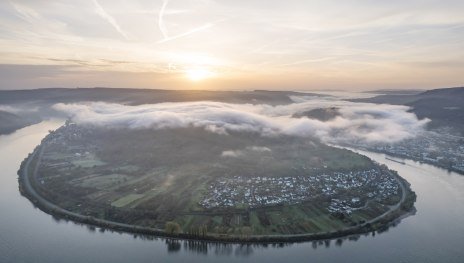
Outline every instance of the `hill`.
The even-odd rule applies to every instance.
[[[8,134],[13,132],[18,129],[34,124],[40,122],[40,120],[38,117],[30,116],[20,116],[16,114],[9,112],[0,110],[0,135],[3,134]]]
[[[335,107],[332,107],[328,108],[317,108],[312,110],[306,111],[300,113],[296,113],[291,117],[297,118],[306,117],[320,120],[321,121],[328,121],[333,119],[340,115],[339,108]]]
[[[433,129],[449,127],[455,131],[464,135],[464,87],[456,87],[454,88],[435,89],[412,95],[382,95],[371,98],[350,100],[357,102],[362,102],[404,105],[411,107],[411,112],[415,113],[420,118],[429,118],[431,121],[429,128]]]
[[[171,90],[149,89],[127,89],[105,88],[78,88],[74,89],[56,88],[49,88],[47,89],[23,90],[16,90],[0,91],[0,104],[13,104],[31,102],[50,104],[59,102],[68,103],[83,101],[98,101],[120,103],[135,105],[165,102],[181,102],[205,100],[233,103],[248,103],[257,104],[264,103],[273,105],[288,104],[294,102],[288,97],[292,95],[321,96],[317,94],[286,91],[269,91],[265,90],[245,91],[212,91],[190,90]]]

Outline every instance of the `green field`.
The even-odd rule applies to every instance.
[[[119,207],[124,207],[137,200],[143,197],[145,195],[143,194],[130,194],[128,195],[123,197],[111,203],[112,206]]]

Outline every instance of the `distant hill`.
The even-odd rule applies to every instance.
[[[305,117],[316,119],[322,121],[327,121],[335,118],[340,115],[339,109],[335,107],[332,107],[328,108],[319,108],[299,113],[295,113],[292,117],[298,118]]]
[[[414,89],[400,90],[386,89],[382,89],[380,90],[366,91],[365,93],[375,94],[390,95],[415,95],[424,92],[425,90]]]
[[[457,87],[453,88],[435,89],[412,95],[382,95],[371,98],[361,99],[355,99],[350,101],[360,102],[381,103],[387,104],[406,105],[412,107],[411,112],[415,113],[420,118],[428,118],[432,120],[429,127],[433,129],[445,127],[449,127],[464,135],[464,87]]]
[[[34,124],[40,122],[40,118],[31,116],[20,116],[16,114],[5,111],[0,111],[0,135],[4,134],[8,134],[13,132],[18,129]]]
[[[293,103],[289,96],[294,95],[316,96],[319,94],[301,93],[288,91],[268,91],[264,90],[246,91],[211,91],[189,90],[176,91],[172,90],[138,89],[95,88],[79,88],[73,89],[53,88],[47,89],[23,90],[0,91],[0,104],[7,104],[24,103],[34,101],[38,103],[46,103],[50,104],[60,102],[67,103],[83,101],[99,101],[119,103],[125,103],[133,105],[157,103],[162,102],[181,102],[205,100],[233,103],[249,103],[256,104],[263,103],[275,105]]]

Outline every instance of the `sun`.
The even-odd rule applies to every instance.
[[[186,73],[187,78],[188,78],[192,81],[199,81],[212,77],[213,73],[209,70],[205,68],[193,68],[186,71]]]

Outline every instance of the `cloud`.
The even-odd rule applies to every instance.
[[[262,153],[269,152],[273,151],[271,149],[267,147],[257,146],[249,146],[242,150],[227,150],[222,152],[221,155],[223,157],[239,157],[244,155],[248,152],[253,152]]]
[[[0,111],[4,111],[16,114],[29,113],[33,113],[38,112],[38,107],[24,106],[23,107],[7,105],[0,105]]]
[[[246,149],[257,152],[271,152],[271,149],[267,147],[255,146],[250,146],[246,148]]]
[[[259,133],[264,136],[273,136],[284,135],[306,137],[316,137],[325,142],[333,143],[342,142],[389,143],[413,137],[422,131],[428,120],[420,120],[412,113],[408,112],[409,107],[394,105],[381,105],[349,102],[330,99],[305,98],[298,102],[287,105],[273,106],[269,105],[233,104],[207,101],[174,103],[163,103],[146,105],[132,106],[105,103],[59,104],[53,105],[54,109],[68,114],[70,118],[79,123],[120,128],[124,127],[137,129],[141,128],[162,129],[196,127],[200,127],[211,132],[226,134],[233,132],[252,132]],[[305,117],[301,118],[292,118],[293,113],[324,107],[339,107],[340,116],[326,122]],[[263,148],[251,149],[247,150],[267,151]]]
[[[127,33],[123,30],[122,29],[115,19],[103,8],[97,0],[93,0],[96,7],[96,13],[104,19],[110,24],[114,27],[114,29],[118,32],[127,40],[129,40],[129,37]]]
[[[239,156],[243,155],[243,152],[239,150],[226,150],[228,151],[223,151],[221,155],[223,157],[239,157]]]
[[[12,5],[17,12],[20,17],[26,21],[30,22],[34,21],[32,20],[40,19],[40,15],[33,9],[24,5],[10,1],[9,3]]]

